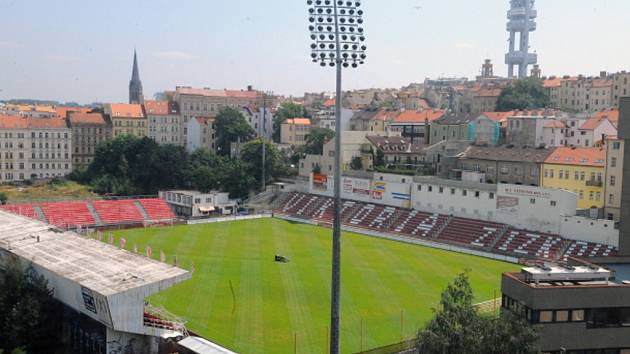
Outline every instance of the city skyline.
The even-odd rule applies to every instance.
[[[272,4],[242,0],[210,6],[198,0],[178,9],[165,1],[128,3],[121,1],[86,5],[72,0],[63,8],[47,3],[39,4],[37,11],[32,10],[33,1],[0,3],[2,13],[13,13],[0,26],[0,86],[0,99],[29,98],[80,102],[126,102],[134,49],[138,49],[138,59],[146,97],[151,98],[155,92],[172,89],[177,85],[235,89],[245,89],[248,85],[286,95],[300,95],[306,92],[331,91],[334,85],[334,72],[324,74],[309,62],[306,3],[301,1]],[[506,76],[508,71],[503,59],[507,48],[506,15],[509,5],[508,0],[488,0],[485,7],[467,3],[402,0],[393,4],[365,1],[369,64],[347,75],[345,88],[396,87],[438,76],[465,76],[471,78],[479,73],[484,58],[491,58],[495,66],[495,75]],[[541,1],[536,4],[539,13],[538,28],[531,38],[532,50],[538,53],[543,75],[596,75],[600,70],[617,71],[630,69],[625,63],[630,62],[630,50],[614,44],[623,42],[623,33],[630,31],[630,25],[622,20],[630,5],[622,0],[612,0],[597,5],[581,0],[559,0],[552,2]]]

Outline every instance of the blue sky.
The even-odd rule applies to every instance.
[[[306,0],[115,0],[103,1],[81,0],[0,0],[0,99],[17,98],[52,99],[85,103],[96,101],[122,102],[126,100],[134,46],[138,49],[141,75],[146,96],[179,85],[240,89],[248,85],[282,94],[300,95],[305,91],[321,91],[334,89],[334,73],[309,62]],[[397,87],[441,75],[474,77],[486,56],[495,62],[495,73],[505,75],[506,69],[502,59],[507,47],[506,17],[508,0],[364,0],[368,53],[367,64],[357,70],[346,71],[344,88]],[[630,48],[628,44],[630,0],[538,0],[538,30],[532,37],[532,48],[537,51],[544,75],[595,74],[602,70],[614,71],[630,70]]]

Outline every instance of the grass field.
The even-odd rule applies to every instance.
[[[140,249],[150,245],[156,258],[163,249],[170,261],[175,253],[184,268],[190,268],[191,260],[195,266],[194,278],[153,296],[150,301],[187,320],[191,330],[240,353],[323,353],[327,343],[327,328],[329,315],[331,230],[274,219],[257,220],[214,224],[120,231],[115,233],[116,238],[125,237],[129,248],[136,242]],[[464,269],[471,269],[471,278],[477,301],[490,300],[499,288],[501,272],[518,269],[516,265],[349,233],[344,233],[342,244],[342,353],[348,353],[399,342],[402,335],[407,340],[429,319],[445,285]],[[274,254],[288,256],[290,263],[283,264],[274,262]]]
[[[99,196],[89,191],[89,187],[70,181],[59,183],[58,184],[50,183],[19,187],[8,185],[0,185],[0,191],[7,195],[9,203],[41,202],[50,200],[89,199]]]

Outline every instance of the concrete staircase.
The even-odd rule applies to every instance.
[[[39,220],[43,222],[48,224],[49,222],[46,217],[43,211],[40,206],[34,206],[33,208],[37,215],[38,219]]]
[[[90,213],[94,219],[96,223],[97,226],[102,226],[103,224],[99,214],[98,213],[95,209],[91,202],[87,202],[87,207]]]
[[[151,220],[148,214],[142,205],[139,201],[134,201],[134,203],[135,205],[142,215],[145,221]]]

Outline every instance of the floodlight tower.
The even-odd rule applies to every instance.
[[[509,51],[506,55],[505,60],[508,67],[508,78],[514,78],[514,66],[518,65],[518,78],[522,79],[527,77],[528,65],[537,64],[537,54],[533,53],[529,53],[529,37],[530,33],[536,30],[537,25],[535,21],[537,17],[537,12],[534,6],[536,0],[510,0],[511,7],[507,14],[508,19],[507,30],[510,34],[509,43]],[[516,48],[516,38],[517,32],[519,35],[519,42],[518,51]]]
[[[351,67],[355,68],[364,63],[366,46],[362,43],[365,41],[361,5],[361,1],[331,0],[307,0],[309,14],[311,46],[311,57],[314,63],[318,63],[323,67],[336,67],[336,96],[334,186],[334,211],[332,253],[331,302],[330,354],[339,354],[340,287],[341,229],[341,136],[342,68]]]

